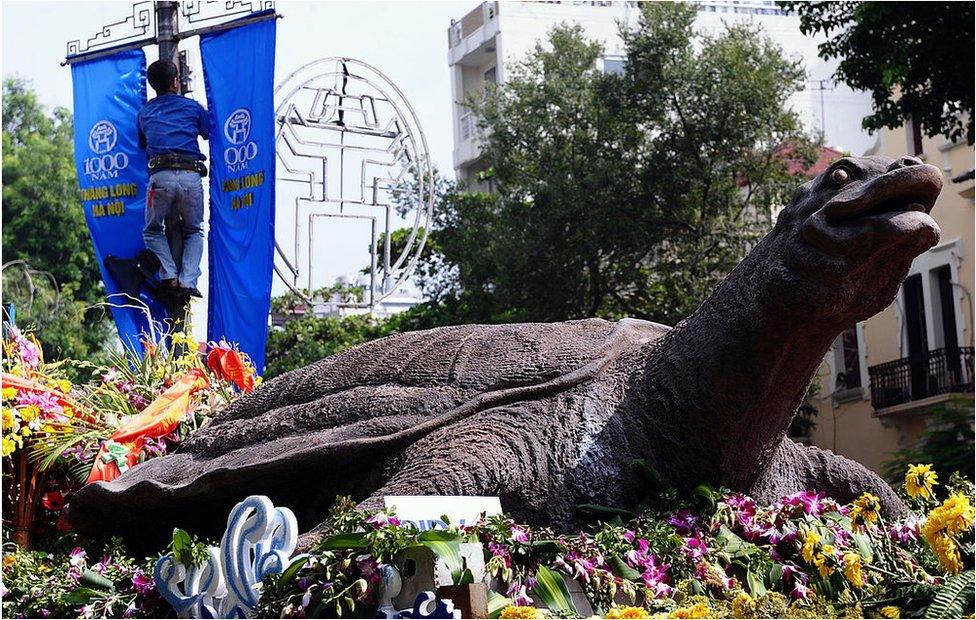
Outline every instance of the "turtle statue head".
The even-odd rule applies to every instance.
[[[835,320],[847,324],[866,319],[891,304],[914,258],[936,244],[941,230],[929,214],[942,188],[942,173],[938,168],[911,157],[896,159],[873,157],[844,157],[834,162],[820,175],[797,189],[790,204],[781,214],[771,237],[779,247],[779,280],[788,286],[776,288],[791,298],[783,306],[804,306],[824,320]]]

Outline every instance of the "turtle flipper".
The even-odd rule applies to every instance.
[[[866,491],[880,498],[883,513],[887,516],[901,516],[908,509],[884,479],[859,463],[827,450],[799,444],[785,437],[780,444],[770,464],[752,490],[754,497],[765,502],[773,502],[786,495],[805,490],[822,492],[842,503],[853,501]]]

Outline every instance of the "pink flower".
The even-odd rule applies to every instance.
[[[693,514],[690,510],[683,509],[672,514],[668,520],[668,523],[673,526],[680,535],[690,535],[698,526],[699,518]]]
[[[143,595],[147,595],[151,593],[155,590],[155,586],[153,580],[140,569],[137,569],[132,578],[133,589],[138,593]]]
[[[397,517],[388,515],[383,512],[378,512],[368,519],[366,521],[377,529],[387,526],[394,526],[398,527],[401,525],[401,521]]]
[[[510,535],[512,539],[516,542],[521,544],[525,544],[529,542],[529,538],[525,530],[518,526],[514,524],[510,526]]]
[[[534,602],[532,598],[528,596],[525,585],[516,581],[507,589],[507,595],[512,601],[512,605],[517,606],[531,606]]]
[[[798,581],[795,585],[791,593],[792,598],[796,600],[805,599],[809,596],[810,592],[809,588],[804,585]]]
[[[28,369],[37,369],[39,365],[40,353],[34,342],[24,337],[20,331],[16,326],[11,326],[11,333],[12,339],[17,348],[17,355]]]
[[[802,507],[805,513],[815,516],[819,516],[823,510],[823,502],[825,494],[804,490],[781,498],[780,503],[786,507]]]
[[[118,372],[113,365],[106,373],[102,373],[100,376],[101,381],[106,384],[110,384],[114,382],[118,377]]]
[[[697,536],[684,539],[684,543],[681,550],[688,557],[693,560],[703,557],[709,551],[703,540]]]
[[[74,547],[69,555],[69,564],[73,567],[80,567],[85,561],[87,555],[85,551],[79,547]]]
[[[63,409],[54,395],[48,392],[37,392],[26,390],[22,390],[18,393],[17,400],[17,405],[22,406],[36,405],[42,413],[42,417],[46,419],[50,419],[54,417],[58,418],[62,417]]]
[[[633,543],[635,539],[635,533],[631,530],[626,530],[624,534],[623,535],[624,540],[629,543]]]

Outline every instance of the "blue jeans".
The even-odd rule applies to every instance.
[[[203,218],[204,214],[203,191],[200,175],[196,172],[181,170],[162,170],[151,175],[149,185],[150,197],[147,202],[143,235],[146,246],[158,257],[161,264],[159,275],[160,280],[178,279],[179,285],[185,287],[195,287],[201,273],[200,266],[204,245]],[[166,221],[175,215],[179,215],[182,238],[182,250],[181,265],[176,264],[167,238]]]

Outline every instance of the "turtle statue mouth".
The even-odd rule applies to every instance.
[[[939,226],[929,214],[943,186],[941,171],[937,167],[909,159],[894,163],[887,172],[864,182],[853,182],[842,188],[818,210],[809,216],[803,223],[802,234],[805,241],[830,257],[853,259],[861,259],[892,246],[904,247],[907,252],[921,253],[937,243],[941,233]]]

